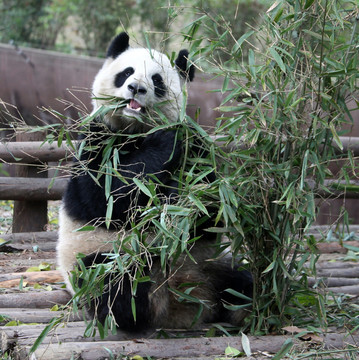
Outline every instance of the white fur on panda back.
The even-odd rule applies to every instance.
[[[60,270],[64,278],[68,290],[74,293],[69,281],[69,274],[74,268],[77,262],[76,257],[79,252],[87,255],[97,252],[107,252],[113,250],[113,242],[117,240],[119,236],[119,232],[110,231],[101,228],[97,228],[92,231],[75,231],[86,225],[81,222],[72,220],[67,214],[64,208],[62,207],[59,213],[59,236],[57,244],[57,259]]]

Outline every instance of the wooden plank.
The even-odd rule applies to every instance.
[[[11,244],[20,243],[29,243],[33,244],[35,243],[52,242],[56,242],[58,237],[58,233],[55,231],[40,231],[38,232],[26,232],[18,233],[4,234],[0,235],[0,238],[6,241],[10,241],[13,243]]]
[[[7,293],[1,294],[0,299],[0,308],[52,308],[55,304],[62,305],[66,305],[71,298],[70,294],[65,290],[53,290],[51,291],[30,291],[15,293]]]
[[[339,277],[352,278],[359,278],[359,266],[351,266],[353,267],[348,266],[347,268],[341,269],[321,268],[317,269],[317,276],[320,277],[335,278]]]
[[[14,244],[4,245],[10,247],[12,251],[21,251],[25,250],[33,251],[36,246],[36,251],[38,251],[47,252],[56,250],[56,242],[45,242],[38,244],[34,243]],[[0,238],[2,238],[1,235]],[[12,252],[10,251],[9,251],[7,252]],[[1,244],[0,247],[1,249]]]
[[[37,141],[23,141],[19,142],[12,142],[0,143],[0,161],[11,163],[24,163],[29,164],[39,162],[45,163],[48,162],[54,162],[63,159],[71,160],[74,152],[74,149],[66,144],[62,144],[59,148],[56,143],[51,144],[47,142]],[[343,145],[343,152],[347,152],[349,149],[353,151],[355,156],[359,156],[359,137],[339,137]],[[72,143],[76,148],[77,141],[73,140]],[[339,150],[338,145],[334,142],[334,146]],[[213,136],[211,137],[215,139],[217,137]]]
[[[321,283],[322,284],[330,288],[334,287],[349,286],[357,286],[359,290],[359,279],[353,278],[335,277],[337,278],[314,278],[310,277],[309,279],[308,277],[308,282],[309,286],[312,286],[317,283],[319,279]]]
[[[22,200],[38,202],[38,201],[51,200],[60,200],[65,190],[68,180],[65,178],[56,178],[55,180],[46,178],[33,178],[11,177],[0,177],[0,200]],[[20,231],[14,228],[14,232],[19,232],[40,231],[40,229],[28,229],[24,231]]]
[[[10,351],[16,347],[21,351],[22,348],[27,347],[31,347],[46,326],[46,324],[38,324],[34,325],[6,326],[0,327],[1,343],[1,349],[3,353]],[[63,324],[53,328],[42,342],[42,344],[74,342],[85,342],[83,343],[98,341],[102,341],[97,330],[95,336],[85,337],[85,332],[88,325],[83,321],[71,322],[67,322],[64,320]],[[115,341],[133,339],[134,335],[118,330],[115,335],[109,334],[105,341]],[[53,317],[61,315],[55,313]],[[145,334],[136,334],[142,336]]]
[[[51,143],[40,141],[18,141],[16,142],[12,142],[0,143],[0,161],[7,163],[24,163],[26,164],[39,163],[56,162],[62,159],[71,160],[73,156],[74,149],[64,144],[59,147],[57,146],[57,142]],[[76,141],[73,142],[74,146],[76,146]]]
[[[47,223],[47,201],[44,199],[32,199],[28,197],[24,199],[12,199],[14,200],[13,221],[12,230],[16,232],[39,231],[43,230]],[[35,178],[46,179],[48,174],[46,170],[40,169],[36,166],[15,166],[15,174],[17,177],[28,178]],[[16,140],[20,142],[26,140],[32,141],[39,140],[43,140],[46,135],[42,132],[36,132],[34,133],[21,133],[16,135]],[[16,192],[20,191],[16,188]]]
[[[359,284],[355,285],[352,285],[336,287],[331,287],[327,290],[337,294],[357,295],[359,295]]]
[[[82,314],[76,314],[64,311],[52,311],[49,309],[38,309],[16,308],[0,308],[0,315],[4,316],[10,320],[19,321],[26,324],[31,323],[42,323],[47,324],[52,318],[61,316],[63,314],[64,318],[71,322],[75,322],[84,320]]]
[[[133,356],[138,355],[144,357],[164,358],[175,359],[180,357],[188,359],[192,359],[199,357],[212,356],[213,358],[224,355],[224,351],[229,345],[243,352],[242,341],[241,337],[238,336],[234,337],[202,338],[170,339],[137,339],[129,341],[116,341],[80,342],[67,342],[60,344],[48,344],[42,345],[33,353],[33,359],[43,359],[62,360],[69,359],[73,356],[85,360],[93,360],[103,358],[108,358],[109,354],[106,349],[110,350],[115,356]],[[301,341],[289,336],[281,336],[269,335],[260,337],[248,336],[249,342],[253,353],[257,352],[276,353],[280,350],[286,340],[292,338],[295,345]],[[348,337],[344,334],[329,334],[322,337],[322,343],[325,349],[344,349],[348,344],[357,345],[359,340],[359,336],[355,335]],[[29,354],[30,346],[16,350],[15,359],[25,359]],[[319,346],[318,342],[315,341],[314,345]],[[305,342],[309,345],[310,341]]]
[[[327,243],[318,243],[317,246],[320,253],[347,253],[348,249],[347,250],[343,245],[351,245],[349,246],[359,247],[359,241],[354,240],[356,241],[346,241],[342,243],[344,244],[340,244],[339,241]]]
[[[9,246],[14,249],[19,250],[33,250],[35,245],[38,251],[54,251],[56,248],[56,244],[58,236],[57,231],[42,231],[38,232],[29,232],[6,234],[0,235],[0,239],[11,242],[6,244],[6,246]]]
[[[7,288],[18,287],[21,281],[28,286],[31,286],[35,284],[52,284],[64,281],[63,277],[60,272],[61,271],[55,270],[51,270],[49,271],[25,272],[12,273],[8,274],[4,274],[0,275],[0,288]]]

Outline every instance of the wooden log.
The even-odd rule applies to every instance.
[[[138,339],[130,341],[108,341],[90,342],[86,343],[82,342],[67,342],[60,344],[51,344],[41,345],[34,353],[31,359],[43,359],[62,360],[69,359],[73,356],[86,360],[93,360],[103,358],[108,358],[108,353],[106,349],[110,350],[116,356],[133,356],[138,355],[143,357],[166,358],[173,359],[181,357],[188,359],[193,359],[197,357],[210,356],[214,357],[224,355],[224,351],[229,345],[234,348],[243,352],[242,341],[242,337],[220,337],[216,338],[197,338],[175,339],[156,339],[150,340],[142,339]],[[248,336],[252,353],[257,352],[276,353],[280,350],[284,343],[291,336],[271,336],[269,335],[260,337]],[[325,349],[344,349],[348,344],[357,345],[359,337],[355,335],[346,337],[346,334],[329,334],[323,337],[323,344]],[[26,359],[29,355],[29,351],[30,347],[25,347],[16,351],[15,359]],[[298,344],[301,340],[293,339],[294,344]],[[309,340],[306,344],[310,344]]]
[[[28,232],[5,234],[0,235],[0,238],[6,241],[10,241],[13,243],[11,244],[24,243],[37,244],[49,242],[56,242],[58,237],[58,233],[55,231],[42,231],[38,232]]]
[[[139,339],[127,341],[110,341],[84,342],[66,342],[61,344],[45,344],[40,346],[33,354],[33,358],[39,359],[66,360],[72,357],[84,360],[104,359],[108,357],[108,353],[105,348],[109,349],[115,356],[131,357],[137,355],[147,358],[163,358],[174,359],[180,357],[185,357],[191,359],[200,356],[213,356],[224,355],[224,351],[229,345],[241,351],[242,351],[241,338],[237,337],[225,338],[221,337],[219,338],[197,338],[175,339]],[[249,337],[252,351],[265,351],[271,353],[277,352],[289,336],[271,336],[269,337]],[[30,346],[26,346],[21,349],[15,349],[13,356],[17,359],[24,359],[28,358]]]
[[[56,143],[51,144],[40,141],[21,141],[13,142],[0,143],[0,161],[4,162],[13,163],[55,162],[64,159],[71,160],[74,150],[74,149],[63,143],[59,148]],[[340,137],[344,148],[344,153],[350,149],[354,151],[355,156],[359,156],[359,139],[354,137]],[[76,147],[77,141],[73,141],[73,145]]]
[[[0,308],[52,308],[55,304],[62,305],[66,305],[71,298],[70,294],[65,290],[54,290],[52,291],[31,291],[16,293],[6,293],[0,295]]]
[[[342,269],[332,269],[328,268],[322,269],[320,267],[317,271],[317,276],[320,277],[334,278],[338,277],[353,278],[359,278],[359,266],[354,266],[356,267],[350,267]]]
[[[352,262],[334,261],[335,262],[331,261],[329,263],[327,258],[324,262],[320,257],[318,263],[317,261],[316,269],[333,269],[331,270],[337,269],[341,269],[346,268],[355,267],[359,266],[359,263]]]
[[[56,162],[62,159],[71,160],[73,155],[73,149],[64,144],[58,147],[56,142],[52,144],[42,142],[42,141],[19,141],[15,142],[0,143],[0,161],[8,163],[23,163],[27,164],[36,163]],[[76,141],[74,141],[74,146],[76,146]]]
[[[18,250],[34,250],[34,245],[37,251],[53,251],[56,249],[56,245],[58,234],[56,231],[42,231],[38,232],[30,232],[6,234],[0,235],[0,239],[11,242],[8,245],[12,248]]]
[[[346,286],[335,287],[331,287],[327,289],[327,290],[337,294],[357,295],[359,295],[359,284],[356,285]]]
[[[359,156],[359,138],[357,137],[340,137],[340,140],[343,146],[343,150],[340,149],[335,141],[333,141],[333,145],[337,150],[338,153],[345,153],[349,151],[349,150],[353,151],[354,156]]]
[[[46,283],[48,284],[52,284],[64,281],[63,277],[60,272],[61,271],[55,270],[49,271],[24,272],[5,274],[0,275],[0,288],[7,288],[18,287],[21,281],[29,286],[36,284],[42,284]]]
[[[22,199],[14,198],[11,200],[16,200],[14,204],[12,230],[15,232],[39,231],[44,230],[47,223],[47,202],[44,198],[34,199],[30,197],[26,197]],[[15,166],[15,176],[25,178],[39,178],[44,181],[47,177],[47,171],[42,171],[36,166]],[[16,139],[18,141],[30,140],[28,141],[43,140],[45,135],[43,132],[38,132],[34,133],[17,134]],[[4,189],[8,194],[8,189],[5,185]],[[15,192],[21,191],[18,187]]]
[[[311,286],[318,282],[320,279],[320,283],[330,288],[332,287],[349,286],[359,286],[359,279],[351,278],[345,278],[341,277],[335,278],[320,278],[322,279],[314,278],[310,277],[309,279],[308,277],[308,284]]]
[[[351,278],[345,278],[341,277],[335,278],[326,278],[322,279],[314,278],[310,277],[309,279],[308,277],[308,283],[311,287],[312,286],[318,282],[320,279],[320,283],[330,288],[334,287],[349,286],[358,286],[359,288],[359,279]]]
[[[324,233],[326,234],[331,228],[334,232],[336,228],[336,226],[334,225],[313,225],[309,230],[308,232],[313,234],[318,233]],[[359,232],[359,225],[357,225],[353,224],[355,225],[350,225],[350,229],[348,230],[355,232]]]
[[[0,327],[1,343],[2,354],[16,347],[20,349],[24,347],[31,347],[46,326],[45,324],[41,324],[37,325],[6,326]],[[92,337],[85,337],[84,335],[87,327],[86,323],[82,321],[76,322],[68,322],[56,327],[50,331],[46,338],[43,340],[42,344],[70,342],[87,342],[102,341],[98,334]],[[129,335],[119,331],[117,335],[109,335],[108,341],[114,341],[128,339]],[[57,316],[55,313],[53,317]]]
[[[11,320],[19,321],[26,324],[31,323],[42,323],[47,324],[52,318],[57,317],[64,315],[67,320],[71,322],[75,322],[84,320],[82,314],[77,314],[60,311],[52,311],[48,309],[35,309],[19,308],[21,309],[15,308],[0,308],[0,315],[4,316]]]
[[[63,178],[57,178],[52,183],[52,179],[44,178],[30,178],[12,177],[10,178],[0,177],[0,200],[15,200],[33,202],[35,207],[38,206],[40,201],[55,200],[59,200],[61,199],[69,179]],[[43,225],[41,229],[25,228],[19,225],[20,229],[13,229],[14,232],[34,232],[43,230]],[[34,218],[37,212],[32,212],[30,221],[34,221]],[[23,217],[23,213],[19,212],[19,220],[24,221]]]
[[[317,244],[318,249],[320,253],[345,253],[349,250],[344,247],[338,242],[331,242],[329,243],[321,243]],[[344,244],[352,246],[359,247],[359,241],[345,241],[345,243]]]
[[[39,336],[46,326],[46,324],[35,324],[33,325],[7,326],[0,327],[1,343],[1,350],[4,353],[16,347],[18,352],[21,352],[21,349],[25,347],[31,347]],[[87,326],[87,324],[82,320],[75,322],[65,322],[56,327],[54,327],[44,339],[42,344],[73,342],[89,342],[102,341],[97,330],[95,336],[87,337],[84,336]],[[115,335],[109,334],[105,341],[116,341],[133,339],[134,338],[133,334],[118,330]],[[136,334],[140,336],[149,336],[154,332],[149,332],[146,334],[144,333]],[[53,312],[53,317],[61,316],[61,312]]]
[[[22,244],[10,244],[8,247],[11,249],[2,252],[7,252],[24,251],[22,250],[29,251],[34,251],[36,246],[36,252],[39,251],[45,252],[54,251],[56,250],[56,242],[47,242],[49,243],[32,244],[28,243]]]

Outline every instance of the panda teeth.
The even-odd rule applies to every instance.
[[[140,112],[142,108],[143,107],[140,107],[134,108],[129,105],[131,104],[127,104],[126,107],[131,110],[133,111]]]

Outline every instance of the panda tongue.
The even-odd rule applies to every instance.
[[[130,107],[133,109],[137,109],[141,108],[141,106],[136,100],[132,99],[130,101]]]

